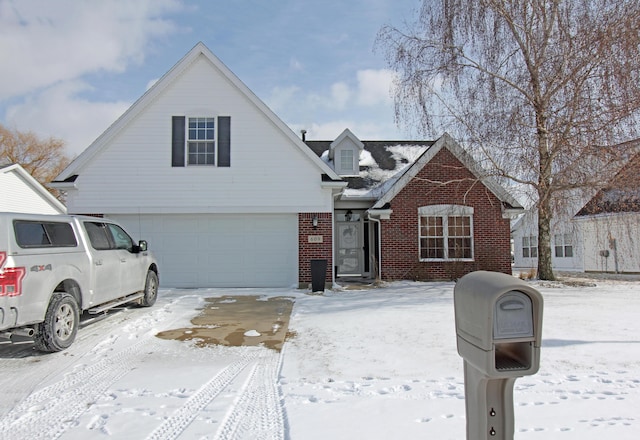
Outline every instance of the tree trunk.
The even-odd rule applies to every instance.
[[[555,280],[552,265],[552,257],[550,225],[551,221],[550,203],[549,203],[548,197],[540,201],[538,208],[538,277],[542,280]]]
[[[551,244],[551,235],[550,228],[552,216],[551,203],[552,168],[553,162],[549,146],[549,141],[548,132],[546,129],[546,119],[544,111],[539,110],[537,114],[538,130],[539,173],[538,184],[538,278],[542,280],[554,280],[555,278],[552,267]]]

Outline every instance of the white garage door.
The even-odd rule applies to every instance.
[[[297,285],[298,265],[298,224],[296,214],[278,215],[175,215],[109,216],[124,225],[134,237],[146,239],[159,262],[161,287],[288,287]]]

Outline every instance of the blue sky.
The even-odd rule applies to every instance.
[[[388,68],[382,47],[375,48],[376,34],[385,23],[401,27],[416,16],[420,0],[59,0],[0,0],[0,123],[19,130],[32,131],[43,137],[53,136],[65,140],[70,156],[81,152],[131,105],[156,80],[166,72],[200,40],[205,44],[261,99],[296,132],[303,128],[307,130],[309,139],[333,139],[348,127],[361,139],[407,139],[412,135],[395,125],[390,90],[393,74]]]

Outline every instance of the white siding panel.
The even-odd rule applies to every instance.
[[[143,212],[183,213],[206,212],[326,212],[331,210],[331,192],[320,187],[321,174],[316,166],[281,130],[222,75],[205,57],[201,56],[141,113],[119,132],[82,172],[76,182],[80,190],[69,192],[68,207],[71,212]],[[175,115],[198,116],[231,116],[231,168],[200,167],[171,167],[171,117]]]
[[[584,271],[600,272],[640,273],[640,213],[623,213],[582,218],[579,220],[584,236],[589,238],[584,241]]]
[[[163,215],[151,216],[111,215],[110,217],[122,223],[135,239],[145,238],[159,261],[161,285],[165,287],[290,287],[296,285],[298,272],[297,216],[292,214],[280,215]]]
[[[15,173],[11,172],[0,172],[0,211],[18,212],[40,214],[59,214],[64,213],[55,207],[50,203],[39,193],[39,189],[35,188]],[[47,191],[43,187],[41,191]]]

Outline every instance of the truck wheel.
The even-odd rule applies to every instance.
[[[48,352],[55,352],[63,350],[69,347],[75,339],[79,325],[79,307],[74,297],[65,292],[60,293],[54,293],[48,306],[45,316],[44,321],[36,326],[35,346],[38,350]]]
[[[147,274],[145,287],[144,292],[144,296],[141,301],[140,305],[146,307],[150,307],[156,302],[158,290],[158,276],[154,271],[150,270]]]

